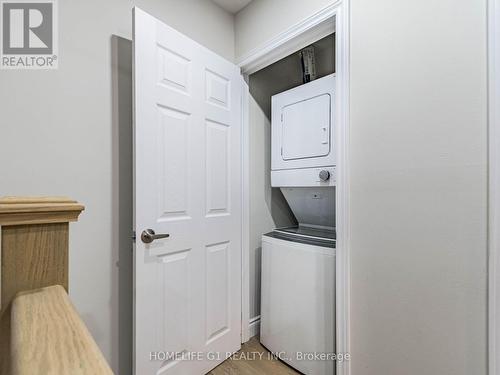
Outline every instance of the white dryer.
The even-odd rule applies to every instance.
[[[291,186],[334,186],[335,182],[335,108],[335,75],[331,74],[303,85],[275,95],[271,97],[272,107],[271,185],[276,187]]]

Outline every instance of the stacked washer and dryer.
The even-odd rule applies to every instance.
[[[305,374],[312,375],[334,374],[335,364],[331,356],[335,351],[335,174],[335,110],[334,101],[335,75],[332,74],[278,94],[272,97],[271,186],[280,188],[298,222],[297,226],[276,229],[262,236],[261,325],[260,341],[268,350],[278,354],[279,358]],[[318,355],[326,355],[328,359],[318,360]]]

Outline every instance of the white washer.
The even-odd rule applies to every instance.
[[[278,354],[279,358],[304,374],[313,375],[331,375],[335,373],[335,362],[332,357],[335,350],[335,235],[333,230],[324,230],[303,226],[298,227],[278,229],[262,236],[261,324],[260,333],[260,341],[270,351]],[[330,359],[320,360],[309,357],[315,353],[329,353]]]

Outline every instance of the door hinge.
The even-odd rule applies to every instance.
[[[133,242],[137,241],[136,240],[136,232],[134,231],[132,231],[132,236],[131,237]]]

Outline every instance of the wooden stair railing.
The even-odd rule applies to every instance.
[[[111,370],[88,330],[73,306],[66,291],[61,286],[57,285],[40,289],[19,293],[12,303],[11,334],[12,375],[55,374],[69,374],[73,375],[86,374],[112,374]]]
[[[0,283],[0,375],[38,374],[108,374],[112,373],[86,328],[71,304],[67,295],[68,285],[68,261],[69,223],[77,220],[84,207],[76,201],[60,197],[6,197],[0,199],[0,248],[1,260]]]

